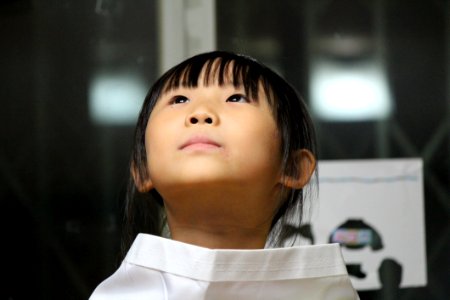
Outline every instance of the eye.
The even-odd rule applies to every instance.
[[[181,104],[189,102],[189,99],[187,97],[180,95],[176,95],[178,96],[174,96],[171,100],[170,102],[171,106],[173,104]]]
[[[238,102],[236,103],[243,102],[249,102],[248,98],[244,95],[240,94],[234,94],[227,98],[226,102]]]

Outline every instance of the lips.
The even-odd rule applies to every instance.
[[[199,136],[195,137],[193,137],[189,139],[179,147],[182,150],[203,150],[220,148],[221,146],[220,144],[213,140],[207,137]]]

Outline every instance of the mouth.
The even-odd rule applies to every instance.
[[[180,150],[208,150],[220,148],[222,147],[220,144],[209,138],[200,136],[198,137],[194,137],[189,139],[184,143],[180,146]]]

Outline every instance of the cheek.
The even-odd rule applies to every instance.
[[[276,132],[266,132],[253,147],[253,151],[252,155],[260,162],[263,167],[271,169],[277,171],[280,167],[280,147],[279,138]]]
[[[240,151],[237,155],[239,154],[242,167],[255,172],[270,172],[271,174],[279,172],[281,163],[281,139],[275,124],[272,120],[264,122],[256,122],[256,126],[250,127],[240,131],[238,143],[242,146],[239,147]],[[252,123],[248,122],[247,126]]]
[[[147,159],[147,167],[149,171],[150,175],[157,173],[160,168],[160,164],[162,164],[164,160],[164,154],[167,151],[163,151],[166,145],[167,141],[162,133],[163,131],[157,129],[161,127],[158,123],[158,122],[150,121],[149,122],[146,129],[145,138],[146,142],[145,143]]]
[[[267,117],[266,120],[260,120],[260,123],[254,122],[258,125],[253,128],[252,136],[254,137],[253,143],[258,146],[259,150],[267,150],[264,152],[269,152],[271,157],[278,157],[280,152],[280,136],[276,124],[272,118]]]

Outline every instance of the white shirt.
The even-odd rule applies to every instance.
[[[256,250],[213,250],[146,234],[139,234],[118,270],[98,286],[89,300],[110,300],[171,299],[191,300],[208,299],[221,300],[230,299],[235,300],[248,299],[308,299],[353,300],[359,298],[350,281],[338,244],[332,244]]]

